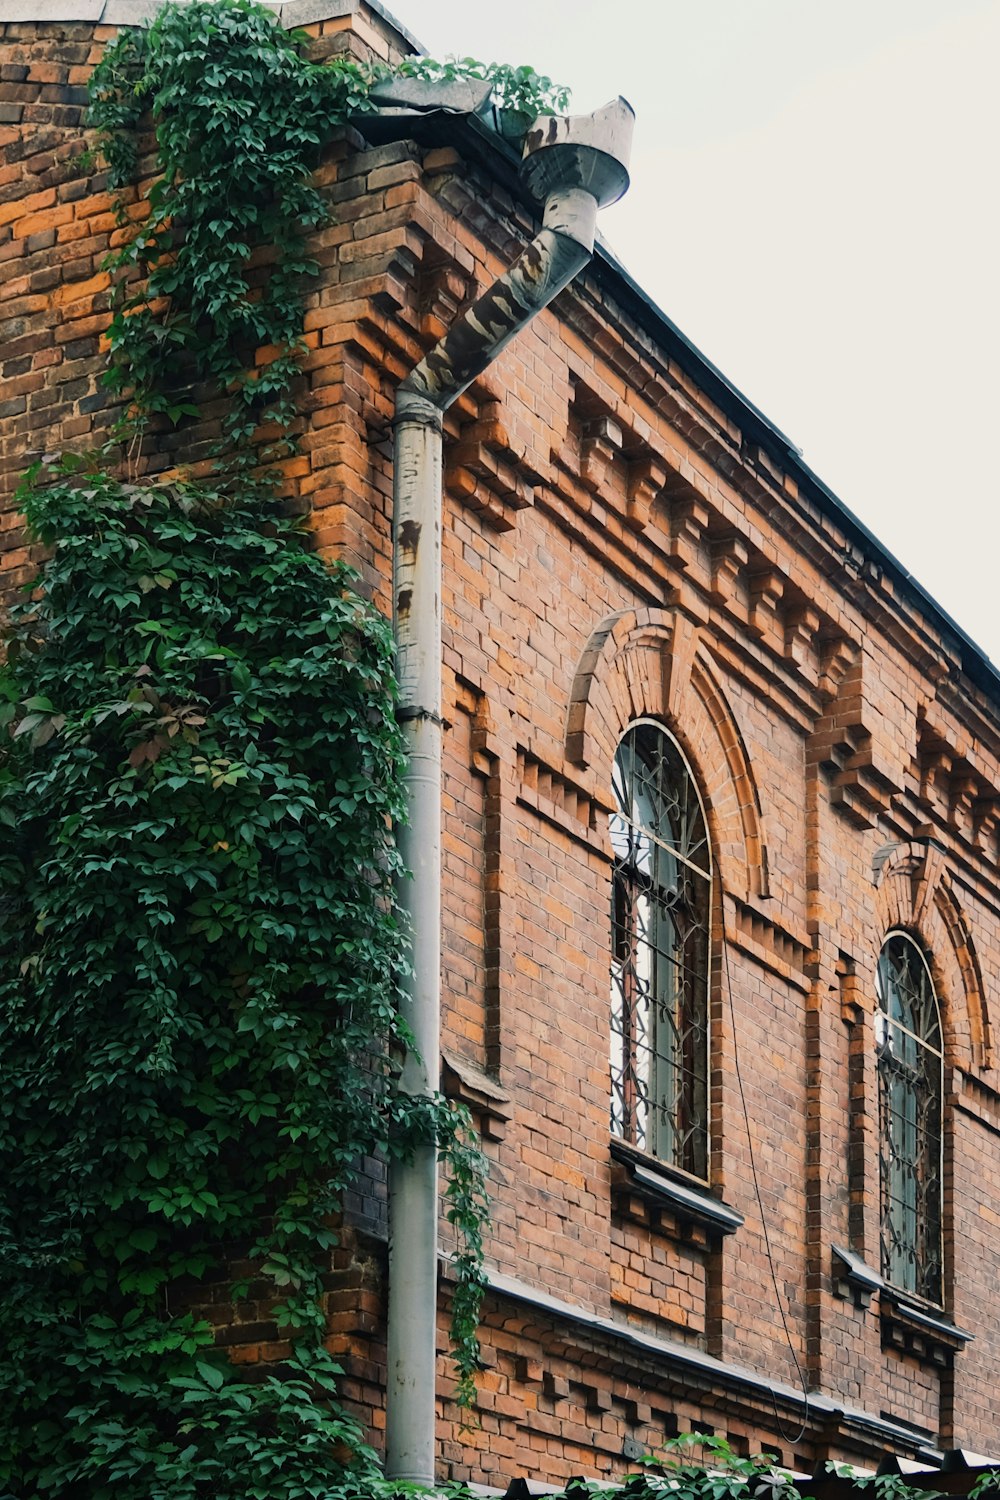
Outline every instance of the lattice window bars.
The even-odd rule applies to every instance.
[[[630,727],[620,743],[614,762],[613,786],[616,809],[609,824],[614,858],[612,889],[611,1036],[611,1130],[615,1136],[703,1179],[707,1176],[708,1136],[708,993],[711,892],[711,867],[706,821],[695,783],[678,745],[658,723],[643,719]]]
[[[940,1014],[927,961],[917,944],[904,932],[891,932],[882,948],[876,974],[878,1007],[875,1020],[879,1098],[881,1267],[883,1276],[894,1286],[940,1305],[942,1298],[942,1136],[943,1052]]]

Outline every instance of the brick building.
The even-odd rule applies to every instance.
[[[443,920],[443,1086],[473,1107],[492,1163],[493,1217],[478,1430],[460,1433],[443,1358],[449,1272],[441,1270],[440,1472],[487,1482],[521,1471],[543,1479],[611,1472],[667,1434],[696,1428],[798,1464],[993,1443],[995,1369],[1000,1355],[1000,1103],[989,1008],[999,966],[1000,675],[803,462],[599,246],[589,266],[456,401],[445,418]],[[307,314],[303,451],[289,469],[322,550],[352,559],[381,606],[390,611],[393,391],[474,295],[504,271],[536,232],[538,211],[518,182],[517,158],[486,120],[440,113],[384,118],[334,136],[318,175],[337,216],[311,246],[322,271]],[[11,591],[33,568],[9,497],[29,453],[83,443],[111,419],[99,380],[109,287],[101,260],[119,233],[103,178],[80,171],[86,79],[104,40],[146,8],[123,0],[0,0],[0,375],[3,583]],[[331,1298],[331,1326],[345,1350],[350,1392],[379,1434],[383,1422],[385,1230],[379,1183],[354,1209]],[[372,0],[286,0],[282,22],[309,25],[319,56],[345,47],[388,57],[412,50],[412,39]],[[198,454],[208,432],[196,425],[147,454],[150,472]]]

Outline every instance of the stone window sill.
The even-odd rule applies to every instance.
[[[464,1103],[475,1118],[484,1139],[499,1141],[503,1139],[507,1125],[513,1113],[510,1095],[497,1082],[468,1060],[445,1050],[441,1057],[441,1078],[442,1088],[447,1097]]]
[[[856,1307],[866,1309],[870,1306],[873,1295],[879,1293],[885,1285],[883,1278],[869,1267],[859,1255],[835,1244],[832,1248],[832,1277],[834,1294],[844,1299],[852,1298]]]
[[[855,1253],[838,1246],[832,1246],[834,1292],[843,1298],[852,1297],[857,1307],[868,1308],[873,1296],[877,1294],[882,1346],[916,1357],[922,1363],[940,1366],[948,1365],[974,1336],[953,1323],[941,1308],[891,1286]]]
[[[707,1186],[681,1173],[621,1140],[613,1139],[610,1145],[612,1161],[612,1190],[620,1211],[653,1227],[673,1231],[680,1238],[713,1242],[736,1231],[744,1222],[743,1216],[712,1193]]]
[[[943,1366],[950,1364],[956,1354],[961,1352],[974,1335],[957,1327],[941,1309],[925,1305],[919,1300],[884,1284],[878,1296],[883,1348],[890,1347],[914,1356],[922,1363]]]

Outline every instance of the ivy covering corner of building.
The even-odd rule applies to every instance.
[[[467,631],[479,650],[489,592],[512,622],[549,642],[517,699],[490,700],[502,674],[475,667],[448,728],[443,826],[469,835],[443,884],[465,901],[444,918],[447,967],[459,916],[484,979],[482,1015],[452,1074],[497,1155],[493,1279],[484,1158],[465,1109],[403,1088],[410,953],[399,894],[406,740],[397,724],[445,718],[397,697],[392,631],[349,566],[330,560],[323,500],[386,561],[387,476],[377,452],[354,497],[329,472],[387,420],[399,370],[529,224],[504,184],[510,159],[477,124],[365,122],[376,103],[416,97],[365,51],[411,45],[396,24],[289,33],[254,0],[184,0],[111,40],[92,74],[88,136],[78,120],[100,45],[87,23],[3,22],[19,59],[0,70],[19,129],[0,200],[7,314],[0,471],[22,441],[24,475],[1,556],[8,586],[29,577],[4,637],[0,713],[0,1500],[426,1500],[506,1494],[505,1500],[936,1500],[941,1492],[998,1500],[1000,1473],[973,1451],[930,1446],[992,1430],[991,1232],[1000,1186],[988,1181],[996,1102],[981,965],[955,892],[979,884],[983,924],[996,913],[997,738],[981,766],[965,759],[997,680],[943,618],[747,403],[659,312],[606,256],[570,313],[543,366],[566,411],[555,428],[507,382],[509,437],[488,388],[452,417],[486,473],[498,472],[469,561],[517,559],[517,583],[474,585]],[[386,1370],[382,1168],[443,1156],[455,1252],[442,1286],[435,1242],[420,1287],[429,1364],[416,1426],[457,1482],[435,1489],[386,1478],[377,1452]],[[434,84],[488,78],[505,140],[567,96],[532,68],[407,58],[393,71]],[[571,762],[493,719],[493,706],[554,715],[552,657],[579,663],[567,701],[583,709]],[[916,914],[937,902],[956,995],[969,992],[957,1067]],[[414,228],[433,224],[423,285],[397,300]],[[962,1388],[955,1355],[972,1336],[950,1320],[983,1304],[977,1366]],[[453,1382],[435,1381],[437,1294],[450,1301]],[[334,385],[331,354],[358,350],[378,320],[387,340]],[[528,505],[548,456],[566,453],[559,491]],[[848,868],[844,932],[826,910],[828,885]],[[931,895],[939,843],[954,856],[954,891]],[[501,1056],[501,989],[526,1066]],[[890,751],[870,728],[912,705]],[[651,983],[665,932],[685,959]],[[450,228],[482,257],[447,266]],[[952,1075],[966,1095],[961,1125],[945,1123]],[[538,417],[538,453],[514,448],[527,416]],[[449,493],[451,541],[472,515]],[[692,1044],[657,1043],[659,1013]],[[880,1121],[897,1086],[905,1130]],[[692,456],[689,479],[673,468],[681,435]],[[771,1199],[791,1232],[769,1240]],[[673,532],[651,519],[662,486]],[[860,1453],[878,1474],[825,1460]],[[881,586],[862,599],[859,558]],[[397,191],[387,261],[388,175]],[[689,757],[701,723],[716,737]]]
[[[0,904],[0,1303],[6,1355],[0,1375],[0,1486],[17,1495],[286,1497],[375,1493],[379,1460],[337,1390],[340,1371],[328,1344],[327,1303],[340,1211],[366,1157],[398,1155],[432,1139],[450,1165],[449,1217],[460,1235],[452,1327],[459,1405],[473,1403],[486,1205],[482,1159],[463,1112],[439,1097],[414,1101],[398,1088],[398,1059],[407,1041],[397,1002],[407,950],[393,895],[399,860],[390,829],[403,813],[391,632],[344,565],[324,563],[282,497],[282,461],[294,451],[308,232],[326,220],[327,204],[309,177],[326,132],[361,110],[377,70],[341,57],[316,65],[266,11],[242,0],[167,6],[148,32],[123,30],[92,76],[92,122],[120,216],[106,384],[120,423],[98,452],[45,456],[27,471],[17,497],[30,536],[47,555],[13,620],[0,679]],[[136,457],[173,425],[193,422],[208,401],[221,415],[202,463],[145,478]],[[256,1326],[266,1358],[250,1365],[217,1341],[219,1323]]]

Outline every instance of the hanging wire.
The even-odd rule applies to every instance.
[[[769,1390],[778,1433],[784,1443],[793,1449],[800,1443],[807,1429],[810,1416],[808,1386],[803,1369],[795,1350],[778,1283],[755,1159],[754,1143],[748,1107],[740,1069],[737,1027],[728,949],[723,918],[722,942],[728,1001],[732,1028],[735,1070],[747,1136],[752,1179],[762,1227],[764,1244],[777,1307],[791,1358],[802,1393],[803,1417],[798,1433],[791,1435],[786,1432],[779,1412],[774,1390]]]

